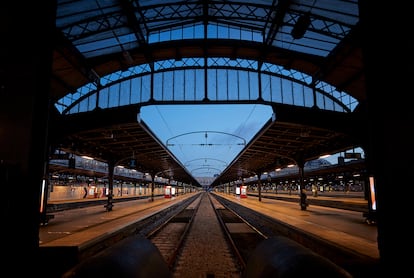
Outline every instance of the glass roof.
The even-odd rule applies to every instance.
[[[221,38],[263,42],[270,46],[326,57],[358,22],[358,0],[351,1],[333,0],[267,1],[137,1],[98,0],[94,1],[84,0],[70,1],[58,0],[56,25],[83,55],[88,58],[126,51],[149,44],[165,41],[188,39],[215,38]]]
[[[261,97],[265,102],[272,102],[311,107],[315,106],[325,110],[345,112],[353,111],[358,103],[355,99],[343,92],[338,91],[328,84],[321,82],[315,85],[315,89],[311,86],[312,78],[306,74],[291,70],[276,65],[265,63],[259,70],[257,62],[241,59],[234,60],[227,58],[210,58],[206,60],[209,67],[206,81],[203,72],[204,61],[201,59],[185,58],[179,61],[173,60],[160,61],[154,64],[154,69],[152,73],[148,64],[132,67],[127,70],[115,72],[101,78],[101,85],[98,89],[92,82],[78,89],[76,93],[67,95],[54,104],[61,113],[76,113],[95,110],[97,104],[101,108],[105,108],[138,103],[176,101],[202,101],[206,95],[210,101],[219,100],[236,101],[247,100],[254,101]],[[224,90],[219,90],[217,83],[218,77],[222,84],[235,84],[229,88],[222,86]],[[175,84],[172,90],[158,84]],[[176,70],[172,76],[167,70]],[[153,88],[153,100],[151,97],[150,88]],[[149,76],[153,74],[154,82]],[[316,94],[316,104],[314,100],[314,94]],[[262,72],[259,78],[258,71]],[[155,86],[150,86],[152,81]],[[261,87],[260,97],[258,92]]]

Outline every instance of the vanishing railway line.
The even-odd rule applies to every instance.
[[[217,276],[236,277],[240,276],[246,265],[247,258],[260,241],[267,238],[260,233],[231,210],[223,206],[215,197],[208,193],[202,194],[187,207],[180,211],[161,226],[148,234],[148,237],[159,250],[164,258],[175,277],[184,277],[190,275],[193,277]]]
[[[178,254],[178,252],[183,243],[184,240],[193,221],[194,216],[199,206],[200,200],[200,196],[186,207],[172,215],[169,219],[160,225],[156,227],[146,235],[149,240],[158,248],[170,269],[172,269]]]

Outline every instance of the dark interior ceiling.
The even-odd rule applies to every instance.
[[[54,52],[51,82],[51,95],[53,102],[91,82],[99,85],[99,77],[137,65],[167,59],[180,59],[184,57],[227,57],[249,59],[277,64],[289,69],[294,69],[312,76],[312,83],[323,81],[350,95],[363,104],[366,98],[365,79],[360,43],[361,35],[358,17],[358,1],[227,1],[87,1],[58,1]],[[193,184],[198,183],[157,139],[143,122],[137,122],[138,107],[120,107],[71,115],[52,114],[51,141],[55,146],[76,154],[92,156],[103,161],[124,161],[134,154],[139,162],[137,169]],[[341,151],[361,144],[357,135],[358,111],[344,114],[282,105],[276,109],[278,119],[269,122],[245,149],[222,174],[216,182],[233,181],[245,172],[269,171],[294,161],[316,159],[320,154]],[[149,36],[170,28],[201,24],[223,25],[253,31],[263,35],[263,42],[228,39],[187,39],[149,43]],[[301,16],[310,19],[304,36],[295,38],[292,30]]]

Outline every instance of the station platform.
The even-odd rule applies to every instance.
[[[92,206],[89,204],[83,208],[82,204],[89,201],[82,199],[74,201],[58,201],[54,204],[71,204],[72,209],[57,211],[53,212],[53,219],[46,225],[40,227],[39,234],[39,247],[75,247],[81,251],[94,243],[111,236],[111,234],[116,233],[138,221],[151,216],[159,211],[167,208],[194,195],[196,193],[190,193],[170,198],[164,198],[164,196],[156,196],[152,202],[149,198],[132,199],[127,197],[118,197],[114,199],[114,203],[112,211],[106,211],[104,200],[96,200],[96,205]],[[72,207],[78,206],[77,209]]]
[[[215,193],[225,198],[256,211],[301,230],[314,235],[334,244],[362,255],[367,256],[375,260],[379,260],[379,252],[377,244],[377,228],[375,224],[369,224],[366,222],[362,212],[346,209],[341,209],[324,206],[312,205],[312,199],[325,200],[329,203],[336,202],[367,205],[366,200],[357,196],[345,197],[347,196],[328,196],[308,197],[311,203],[305,211],[301,210],[299,204],[299,198],[298,194],[287,195],[283,198],[291,198],[290,202],[283,201],[271,198],[266,198],[269,194],[263,193],[260,203],[258,196],[253,196],[249,195],[245,198],[229,194]]]
[[[47,225],[40,227],[39,236],[39,245],[41,249],[45,250],[44,254],[49,257],[44,259],[51,261],[56,260],[65,260],[69,264],[70,260],[63,258],[61,253],[57,257],[55,252],[48,252],[56,248],[69,253],[76,252],[83,255],[78,255],[77,259],[90,255],[87,250],[92,246],[125,230],[131,230],[136,222],[146,218],[164,209],[193,196],[199,192],[195,192],[168,198],[157,196],[152,202],[148,199],[138,199],[125,202],[116,202],[112,211],[107,212],[102,204],[92,206],[55,212],[53,220]],[[249,195],[245,198],[236,195],[213,192],[213,193],[273,218],[290,226],[322,239],[329,243],[374,260],[379,260],[379,252],[377,244],[377,228],[375,224],[367,224],[361,212],[315,205],[311,205],[304,212],[300,208],[297,194],[288,195],[282,194],[286,198],[291,198],[290,202],[267,197],[265,192],[260,201],[257,196]],[[346,196],[340,197],[318,196],[319,200],[325,199],[329,202],[335,202],[364,203],[363,198],[352,196],[346,199]],[[53,260],[49,256],[54,256]]]

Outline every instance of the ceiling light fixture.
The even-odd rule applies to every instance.
[[[310,14],[308,13],[301,15],[296,22],[291,31],[291,36],[295,39],[299,39],[303,37],[311,23],[311,21]]]

